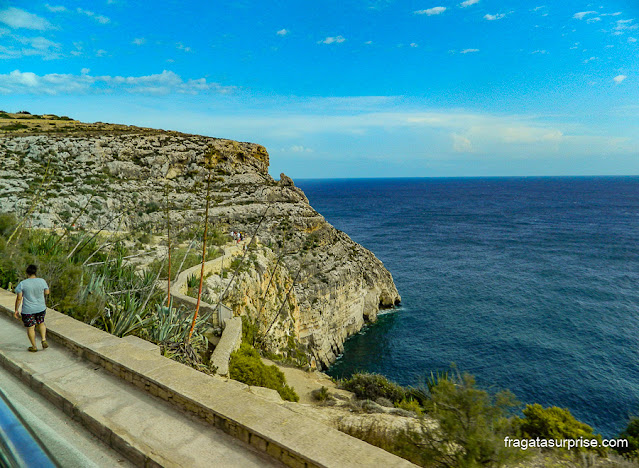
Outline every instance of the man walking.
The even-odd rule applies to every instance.
[[[48,348],[48,344],[46,340],[46,328],[44,321],[46,311],[45,296],[50,293],[49,288],[45,280],[36,276],[37,270],[36,265],[29,265],[26,270],[28,278],[20,282],[14,291],[17,295],[15,303],[15,311],[14,315],[16,319],[20,319],[19,307],[22,302],[22,312],[21,317],[24,325],[27,329],[27,335],[32,347],[27,348],[31,352],[37,352],[35,333],[36,324],[42,340],[42,349]]]

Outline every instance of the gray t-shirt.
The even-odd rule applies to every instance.
[[[23,297],[22,314],[26,315],[39,313],[46,310],[44,291],[49,288],[45,280],[41,278],[29,278],[20,282],[15,289],[15,294],[22,293]]]

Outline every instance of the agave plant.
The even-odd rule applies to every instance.
[[[186,314],[184,310],[173,306],[172,301],[169,307],[157,303],[155,313],[152,319],[151,324],[147,329],[148,338],[157,343],[178,342],[184,341],[188,334],[189,330],[189,323],[185,320]],[[196,321],[195,334],[200,336],[200,331],[203,327],[205,323],[205,317],[201,317]]]
[[[159,343],[177,339],[182,339],[183,331],[186,327],[182,315],[182,311],[172,306],[172,302],[169,307],[159,304],[156,305],[156,310],[151,325],[147,330],[150,339],[155,342]]]
[[[105,276],[93,272],[86,287],[82,288],[81,289],[79,298],[80,302],[86,301],[89,295],[96,295],[105,296]]]
[[[139,299],[128,290],[125,294],[117,295],[115,299],[108,302],[99,320],[105,331],[114,335],[121,337],[135,333],[150,325],[152,318],[146,309],[141,308]]]
[[[454,380],[454,376],[448,371],[438,371],[434,374],[431,370],[430,377],[426,381],[426,386],[430,394],[436,386],[443,381],[449,381]]]

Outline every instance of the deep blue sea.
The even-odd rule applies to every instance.
[[[509,389],[523,402],[564,407],[608,438],[623,430],[630,415],[639,415],[639,177],[531,177],[523,178],[477,178],[297,180],[312,204],[329,222],[375,253],[391,272],[402,298],[402,306],[347,341],[344,354],[328,372],[339,377],[361,370],[381,373],[401,384],[417,384],[432,371],[449,369],[451,363],[475,376],[482,388]]]

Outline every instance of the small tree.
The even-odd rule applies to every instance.
[[[639,458],[639,417],[632,417],[626,428],[618,437],[628,441],[628,447],[621,447],[617,448],[617,452],[628,458]]]
[[[593,429],[588,425],[579,421],[571,414],[569,410],[556,407],[543,408],[540,404],[527,405],[523,411],[524,418],[519,420],[520,428],[523,436],[528,438],[553,439],[557,440],[568,439],[595,439],[599,440],[599,447],[593,449],[601,455],[604,455],[606,451],[601,445],[601,436],[593,433]],[[588,449],[581,447],[575,447],[574,451],[584,451]]]
[[[503,441],[505,435],[512,434],[512,423],[511,412],[519,405],[514,396],[509,390],[492,395],[475,387],[475,377],[465,374],[445,375],[430,387],[431,398],[427,401],[426,410],[437,422],[439,427],[431,430],[424,429],[425,449],[423,454],[424,460],[432,460],[442,467],[457,468],[465,468],[485,466],[498,467],[519,456],[518,450],[505,447]]]

